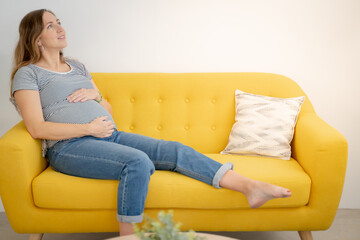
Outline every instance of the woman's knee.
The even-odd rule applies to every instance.
[[[127,165],[140,174],[145,174],[150,173],[151,176],[155,171],[155,167],[154,164],[151,160],[147,154],[141,151],[137,151],[134,154],[129,160],[127,164]]]
[[[173,148],[176,152],[190,152],[195,150],[189,146],[186,145],[180,142],[176,141],[169,141],[169,142]]]
[[[185,145],[180,142],[176,141],[164,141],[164,143],[168,146],[166,147],[174,149],[178,150],[177,149],[185,147]]]

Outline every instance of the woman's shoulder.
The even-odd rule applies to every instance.
[[[35,77],[36,75],[35,71],[31,64],[29,64],[24,66],[23,66],[19,68],[16,72],[14,76],[14,78],[22,77],[26,76],[27,77]]]
[[[70,64],[72,68],[75,68],[77,72],[79,72],[83,75],[89,78],[90,79],[92,78],[90,74],[88,72],[84,64],[77,60],[72,58],[67,58],[69,57],[65,58],[65,61],[69,64]]]
[[[72,58],[68,57],[67,56],[64,60],[71,65],[77,68],[83,69],[84,68],[84,64],[79,61],[79,60]]]

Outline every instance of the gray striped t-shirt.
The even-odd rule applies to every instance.
[[[32,64],[20,68],[16,73],[13,81],[12,96],[10,100],[14,105],[18,112],[20,112],[13,96],[13,95],[16,90],[25,89],[35,90],[39,91],[44,120],[51,122],[61,123],[84,124],[89,123],[99,116],[108,116],[108,120],[113,121],[116,128],[115,123],[110,113],[101,105],[94,100],[90,100],[83,102],[69,103],[66,98],[75,91],[82,88],[93,89],[93,86],[91,82],[92,77],[91,76],[83,64],[75,60],[70,60],[68,59],[64,61],[72,68],[69,72],[64,73],[60,73],[47,70]],[[50,140],[42,139],[42,153],[45,158],[47,149],[53,146],[53,145],[60,140]]]

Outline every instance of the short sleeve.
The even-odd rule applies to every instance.
[[[90,73],[88,71],[84,65],[83,64],[85,76],[90,80],[92,79],[92,77]]]
[[[84,64],[77,60],[69,58],[66,59],[66,60],[69,64],[70,62],[72,66],[76,66],[74,67],[79,71],[80,71],[81,74],[90,80],[92,79],[92,77],[86,68]]]
[[[25,66],[18,69],[14,76],[12,89],[11,92],[10,102],[15,106],[15,108],[19,114],[21,114],[19,109],[16,103],[15,99],[13,95],[15,91],[24,89],[31,90],[35,90],[39,91],[37,80],[36,76],[32,69],[27,66]]]
[[[39,91],[39,89],[36,76],[34,72],[30,67],[24,66],[17,70],[16,74],[14,76],[12,90],[12,97],[14,93],[14,92],[18,90],[26,89],[31,90],[35,90]]]
[[[92,79],[92,76],[91,75],[86,68],[84,64],[79,62],[81,66],[84,76],[90,80]]]

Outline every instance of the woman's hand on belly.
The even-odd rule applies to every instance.
[[[70,102],[77,102],[79,101],[83,102],[89,100],[96,100],[99,96],[99,94],[97,90],[93,89],[87,89],[83,88],[78,90],[77,90],[72,93],[72,94],[67,97],[67,100]]]
[[[107,121],[105,120],[109,117],[107,116],[103,116],[95,119],[90,123],[89,122],[89,127],[90,135],[100,138],[109,137],[113,132],[115,127],[112,121]]]

